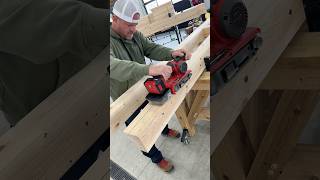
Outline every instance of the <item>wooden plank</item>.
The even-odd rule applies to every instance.
[[[133,139],[133,140],[143,151],[148,152],[161,134],[161,132],[186,96],[202,73],[205,68],[203,57],[208,56],[210,52],[210,36],[205,39],[205,40],[199,47],[197,51],[193,55],[189,61],[187,61],[189,69],[193,70],[192,71],[192,76],[189,80],[175,95],[171,96],[167,102],[161,106],[149,104],[146,107],[124,131],[128,135]]]
[[[279,178],[279,180],[316,180],[320,179],[320,146],[318,145],[308,145],[298,144],[294,151],[294,152]]]
[[[207,100],[210,93],[209,91],[205,90],[203,91],[197,91],[197,93],[193,103],[191,107],[189,112],[188,113],[188,121],[192,124],[194,124],[195,121],[199,115],[199,111],[201,108],[201,107],[205,102]]]
[[[106,77],[105,73],[106,59],[109,56],[107,51],[104,51],[92,62],[80,72],[70,79],[40,104],[16,125],[0,138],[0,179],[59,179],[74,163],[102,134],[109,126],[106,118],[108,110],[106,112]]]
[[[144,24],[138,24],[137,26],[137,30],[143,33],[146,37],[150,36],[155,33],[158,32],[168,29],[174,26],[187,21],[198,17],[201,15],[206,13],[206,9],[204,3],[199,4],[188,9],[181,13],[177,13],[173,14],[170,18],[167,13],[172,11],[171,10],[165,9],[156,10],[155,9],[156,13],[152,13],[149,15],[150,19],[150,24],[142,23]]]
[[[291,156],[294,148],[303,129],[310,118],[319,99],[319,91],[293,91],[288,90],[283,93],[274,113],[274,114],[266,133],[261,143],[257,154],[252,164],[247,180],[253,180],[260,179],[258,180],[274,179],[278,178],[287,162]]]
[[[282,61],[277,63],[270,73],[263,82],[259,89],[266,89],[275,90],[279,89],[304,90],[302,89],[309,90],[320,90],[320,58],[289,58],[287,59],[281,59]]]
[[[105,176],[109,175],[109,160],[110,154],[109,147],[105,152],[101,152],[98,157],[96,161],[86,172],[80,179],[81,180],[103,180],[104,177],[105,179]]]
[[[191,90],[185,98],[184,102],[186,103],[186,107],[188,108],[186,108],[187,112],[189,112],[193,102],[195,95],[196,91],[192,90]]]
[[[227,134],[212,156],[213,158],[211,161],[214,170],[215,180],[245,180],[251,164],[254,157],[254,153],[251,147],[248,143],[249,141],[244,129],[245,129],[243,125],[241,120],[237,120],[228,132]]]
[[[253,96],[242,111],[240,115],[246,129],[249,138],[253,148],[254,152],[257,153],[261,142],[266,132],[266,131],[276,107],[282,94],[282,91],[274,91],[262,90],[258,90]]]
[[[111,133],[114,133],[120,126],[122,124],[133,114],[140,105],[142,105],[145,100],[146,95],[147,96],[148,92],[144,86],[143,84],[147,77],[145,77],[140,80],[133,86],[130,88],[115,101],[110,105],[110,127]]]
[[[285,51],[284,52],[282,56],[285,58],[305,58],[316,57],[320,57],[320,53],[319,49],[320,47],[319,43],[320,37],[320,32],[299,32],[292,40]]]
[[[183,130],[184,129],[188,129],[188,131],[191,136],[195,135],[196,131],[196,130],[195,126],[188,121],[187,112],[189,112],[189,111],[186,106],[187,106],[186,102],[184,101],[183,101],[178,108],[175,113],[176,113],[177,118]]]
[[[210,73],[209,71],[205,71],[201,76],[196,83],[192,88],[192,90],[210,90]]]
[[[218,94],[211,98],[211,109],[213,124],[211,130],[210,147],[212,154],[236,119],[248,101],[254,93],[267,74],[295,34],[305,19],[305,16],[302,1],[292,0],[284,0],[280,1],[274,0],[265,1],[261,0],[246,0],[247,7],[249,11],[249,25],[261,28],[264,41],[263,45],[258,52],[257,56],[251,59],[240,71]]]
[[[118,129],[120,124],[123,124],[138,107],[145,101],[145,97],[146,97],[148,93],[143,84],[144,80],[148,77],[146,76],[139,81],[123,94],[115,101],[110,105],[110,125],[111,133],[112,133]],[[194,49],[198,47],[199,43],[199,41],[204,40],[203,34],[204,35],[203,31],[207,31],[210,22],[211,21],[207,20],[182,42],[177,48],[178,49],[184,49],[190,52],[194,52]]]
[[[206,107],[201,107],[199,113],[198,118],[197,116],[197,120],[205,120],[210,121],[210,109]]]
[[[315,90],[320,89],[320,53],[319,49],[320,33],[302,32],[297,34],[293,40],[286,49],[281,57],[277,62],[260,87],[262,89],[313,89]]]

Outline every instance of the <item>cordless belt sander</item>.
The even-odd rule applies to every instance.
[[[151,77],[153,78],[148,78],[144,83],[145,86],[149,93],[146,98],[147,100],[153,104],[157,104],[159,105],[163,104],[167,101],[170,94],[176,94],[177,91],[190,79],[192,75],[191,70],[188,70],[188,66],[186,62],[185,55],[184,56],[178,57],[175,58],[167,63],[168,66],[171,66],[172,70],[171,76],[166,80],[162,75]]]
[[[205,58],[206,67],[211,73],[211,95],[215,95],[221,87],[233,78],[240,69],[243,64],[244,64],[254,56],[259,48],[262,44],[262,39],[259,35],[261,29],[251,27],[247,28],[248,18],[248,12],[244,3],[240,0],[213,0],[212,9],[213,10],[211,18],[211,42],[210,57]]]

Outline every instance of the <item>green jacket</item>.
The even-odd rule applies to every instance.
[[[109,28],[108,27],[108,13],[106,9],[95,8],[83,2],[72,0],[64,0],[60,1],[54,0],[0,0],[0,108],[5,114],[10,123],[15,124],[68,79],[84,67],[108,45]]]
[[[156,44],[145,38],[141,32],[135,32],[132,40],[126,40],[122,38],[116,33],[111,29],[110,34],[111,38],[110,39],[110,93],[113,100],[115,100],[123,94],[127,90],[144,76],[148,74],[149,69],[149,65],[145,65],[145,56],[151,59],[161,61],[167,61],[172,59],[171,55],[172,49]]]

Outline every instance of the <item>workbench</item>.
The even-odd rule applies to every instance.
[[[182,139],[180,140],[188,145],[189,141],[188,136],[194,136],[196,132],[195,122],[198,120],[205,120],[209,121],[210,119],[210,114],[209,107],[203,107],[204,104],[209,100],[210,90],[210,73],[209,71],[205,71],[197,81],[178,108],[176,112],[176,115],[183,130],[184,131],[188,130],[185,138],[185,134],[182,134]],[[187,132],[182,132],[185,133]]]

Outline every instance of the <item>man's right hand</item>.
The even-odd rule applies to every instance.
[[[149,68],[149,75],[152,76],[162,75],[167,81],[171,75],[172,71],[172,67],[165,64],[154,64],[156,65],[151,65]]]

